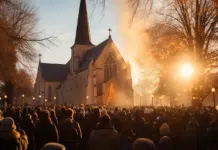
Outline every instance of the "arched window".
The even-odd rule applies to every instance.
[[[52,99],[52,86],[50,84],[48,87],[48,100],[51,101]]]
[[[104,77],[105,81],[109,81],[112,77],[116,76],[117,72],[117,66],[116,62],[112,56],[110,55],[109,55],[104,64]]]

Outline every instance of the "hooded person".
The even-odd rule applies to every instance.
[[[28,139],[28,144],[29,142],[28,149],[28,150],[32,150],[34,147],[34,135],[35,125],[33,123],[32,118],[30,114],[26,114],[20,124],[20,128],[26,132]]]
[[[74,120],[74,110],[70,108],[66,110],[65,115],[65,119],[61,121],[58,127],[60,139],[60,143],[64,145],[66,145],[65,146],[67,150],[76,149],[76,148],[80,142],[80,141],[82,138],[82,132],[79,123]]]
[[[170,128],[168,124],[167,123],[163,123],[160,127],[159,131],[161,136],[166,136],[170,134]]]
[[[49,142],[55,142],[59,141],[59,137],[58,132],[56,127],[53,123],[50,117],[50,115],[49,111],[45,110],[46,111],[42,111],[39,116],[39,122],[36,123],[35,132],[35,136],[34,134],[35,140],[35,150],[39,150],[45,144]]]
[[[105,115],[100,118],[100,122],[97,124],[96,129],[95,129],[91,132],[89,140],[89,144],[90,150],[113,150],[118,150],[120,148],[119,143],[119,135],[118,133],[111,124],[111,120],[109,116],[107,115]]]
[[[0,149],[5,150],[26,150],[28,145],[28,139],[24,131],[20,133],[16,130],[16,126],[13,119],[11,117],[7,117],[0,121]]]
[[[65,146],[61,144],[57,143],[48,143],[44,145],[40,150],[66,150]]]
[[[152,140],[144,138],[140,138],[136,140],[133,144],[133,150],[156,150],[156,148],[154,142]]]
[[[167,136],[163,136],[159,141],[158,150],[173,150],[173,141]]]
[[[200,138],[199,129],[199,125],[197,121],[193,116],[190,121],[188,123],[186,127],[186,129],[184,133],[183,132],[184,136],[183,134],[181,141],[182,139],[181,145],[182,143],[181,147],[184,149],[189,150],[198,150],[200,145],[200,140],[199,136]]]

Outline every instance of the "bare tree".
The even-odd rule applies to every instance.
[[[196,70],[193,92],[192,90],[193,96],[198,101],[202,100],[206,97],[203,93],[209,93],[202,91],[202,86],[204,83],[204,79],[211,75],[211,71],[218,67],[217,65],[218,55],[217,47],[216,43],[218,39],[217,35],[218,31],[217,25],[218,23],[218,14],[215,6],[213,1],[209,0],[192,0],[188,1],[182,0],[170,0],[160,14],[164,18],[159,25],[161,28],[152,29],[151,35],[156,35],[152,38],[155,40],[151,54],[152,53],[158,62],[163,65],[165,70],[167,70],[165,66],[170,67],[170,64],[175,63],[175,58],[183,53],[187,54],[192,60],[192,62],[195,66]]]
[[[34,60],[36,56],[37,51],[33,47],[35,42],[46,47],[50,43],[55,39],[55,37],[41,38],[41,33],[36,30],[37,19],[35,10],[27,1],[17,0],[2,0],[0,3],[0,61],[0,80],[6,83],[6,93],[10,102],[12,98],[13,89],[13,85],[16,79],[15,77],[17,72],[17,64],[21,64],[22,67],[31,71],[30,65]]]

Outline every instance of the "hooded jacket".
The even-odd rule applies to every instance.
[[[99,125],[96,129],[92,131],[90,136],[89,141],[90,150],[118,150],[119,148],[119,135],[117,131],[112,127],[102,127]]]

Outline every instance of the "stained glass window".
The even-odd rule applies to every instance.
[[[112,77],[116,76],[117,70],[117,66],[116,62],[112,56],[110,55],[109,55],[106,60],[104,64],[104,77],[105,81],[109,81]]]

